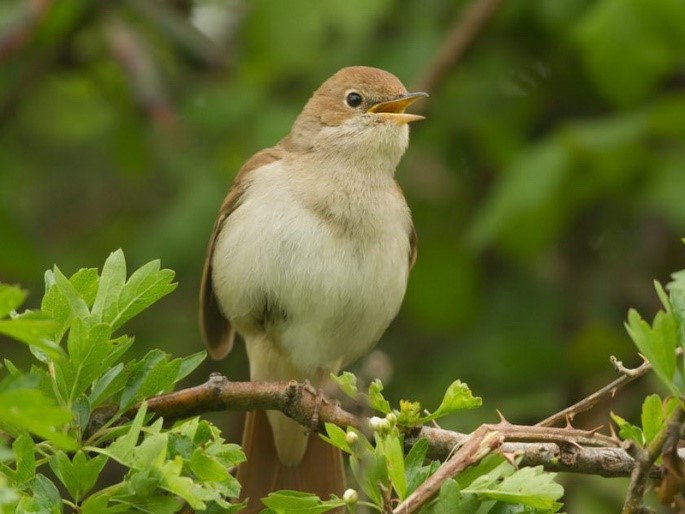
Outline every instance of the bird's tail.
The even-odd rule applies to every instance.
[[[345,475],[341,451],[325,442],[316,434],[311,434],[303,458],[297,465],[287,466],[282,464],[277,454],[269,421],[264,411],[252,411],[247,414],[242,444],[248,460],[239,466],[237,477],[242,486],[241,499],[249,498],[247,510],[241,512],[255,513],[265,508],[259,500],[271,492],[283,489],[287,489],[313,493],[326,500],[331,493],[341,497],[345,488]]]

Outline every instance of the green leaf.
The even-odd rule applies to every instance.
[[[103,455],[99,455],[91,459],[79,449],[74,456],[71,462],[64,452],[58,452],[49,459],[49,464],[54,473],[60,480],[74,500],[78,502],[93,488],[103,468],[107,461],[107,457]]]
[[[97,380],[93,386],[89,397],[89,401],[92,407],[96,407],[106,401],[113,395],[123,390],[126,385],[128,377],[123,373],[124,367],[123,363],[119,363],[108,371]]]
[[[318,514],[342,507],[346,504],[334,495],[332,495],[330,500],[324,501],[317,496],[312,494],[296,491],[282,490],[269,494],[266,498],[262,499],[263,504],[270,508],[274,512],[278,514]]]
[[[556,512],[562,505],[557,502],[563,495],[563,487],[554,481],[555,473],[545,472],[541,466],[525,467],[518,470],[498,483],[491,484],[487,487],[479,488],[469,488],[463,489],[463,493],[475,493],[481,498],[486,498],[516,504],[526,505],[538,509]]]
[[[72,416],[70,411],[61,407],[55,406],[53,401],[45,395],[42,391],[34,389],[13,389],[0,392],[0,421],[4,424],[8,424],[25,429],[53,443],[64,450],[76,450],[76,441],[71,437],[61,431],[62,426],[71,421]]]
[[[38,514],[58,514],[62,512],[62,499],[58,490],[54,484],[46,477],[39,473],[28,486],[28,490],[34,494],[30,497],[23,497],[17,508],[17,512]]]
[[[338,426],[332,423],[325,423],[326,435],[325,437],[322,433],[321,438],[330,444],[351,455],[353,452],[348,443],[346,437],[346,432]]]
[[[90,319],[90,312],[87,303],[73,283],[65,277],[56,265],[53,272],[56,286],[68,304],[70,312],[69,321],[75,317],[83,319],[85,321]]]
[[[352,372],[345,371],[337,376],[333,374],[330,375],[331,380],[338,385],[338,386],[343,392],[345,394],[351,398],[355,399],[358,397],[359,393],[357,386],[357,378]]]
[[[126,264],[123,251],[120,249],[109,255],[104,264],[101,273],[97,292],[92,309],[92,314],[96,322],[103,322],[110,323],[115,319],[118,314],[118,306],[117,304],[126,280]]]
[[[438,409],[431,414],[421,419],[422,423],[462,410],[475,408],[482,406],[482,399],[479,397],[474,397],[467,385],[456,379],[448,388]]]
[[[117,303],[117,312],[111,321],[113,331],[117,329],[130,319],[176,288],[177,284],[172,282],[174,275],[173,271],[166,269],[160,269],[160,261],[156,260],[146,264],[134,272],[123,287]]]
[[[139,362],[134,365],[129,377],[128,384],[121,394],[120,409],[125,410],[132,406],[138,401],[148,397],[169,391],[172,387],[179,374],[181,363],[180,359],[169,360],[169,355],[159,350],[152,350]]]
[[[51,339],[56,342],[60,340],[68,328],[74,315],[69,298],[62,292],[62,288],[57,286],[57,275],[62,273],[55,267],[55,271],[47,271],[45,275],[45,285],[46,291],[41,302],[41,310],[53,319],[56,323]],[[94,300],[99,279],[96,268],[80,269],[68,280],[76,294],[87,306]],[[70,299],[78,303],[72,292]]]
[[[7,316],[13,311],[23,304],[27,296],[27,292],[18,287],[0,283],[0,318],[3,318]]]
[[[43,313],[28,311],[20,315],[10,319],[0,320],[0,333],[15,339],[29,345],[42,352],[51,358],[57,358],[64,355],[63,349],[51,340],[55,329],[56,323]]]
[[[228,469],[217,460],[210,455],[202,448],[196,448],[193,453],[189,463],[190,469],[199,480],[204,481],[210,481],[221,482],[228,479],[229,476]]]
[[[642,430],[645,438],[645,443],[648,444],[658,433],[664,424],[663,409],[661,398],[657,394],[653,394],[646,397],[642,404],[641,417]]]
[[[429,466],[424,466],[424,464],[429,446],[427,439],[423,438],[415,442],[405,459],[405,469],[407,488],[407,494],[411,494],[418,486],[424,482],[428,476],[429,470]]]
[[[191,373],[206,359],[207,354],[204,350],[199,352],[188,356],[181,359],[179,370],[174,382],[175,383],[181,380]]]
[[[444,482],[441,487],[437,498],[425,508],[421,510],[421,514],[463,514],[475,512],[475,506],[471,506],[471,510],[466,511],[461,508],[462,500],[461,492],[459,486],[455,480],[449,479]]]
[[[31,480],[35,477],[36,465],[35,458],[34,443],[31,437],[23,433],[12,443],[12,448],[16,462],[16,469],[11,477],[14,483],[20,486]]]
[[[377,410],[386,414],[392,411],[390,404],[382,395],[383,385],[379,379],[374,379],[369,386],[369,390],[368,394],[369,398],[369,404],[373,409]]]
[[[400,500],[404,500],[407,495],[407,485],[405,473],[405,467],[402,440],[397,433],[392,432],[384,437],[382,451],[385,457],[387,464],[388,476]]]
[[[645,437],[640,427],[633,425],[615,413],[611,412],[610,415],[612,419],[619,429],[619,437],[624,440],[631,440],[640,447],[644,447],[645,443]]]
[[[630,309],[626,325],[626,330],[640,351],[651,364],[656,374],[669,389],[677,395],[680,395],[675,384],[676,358],[675,349],[678,342],[677,323],[673,313],[667,313],[660,310],[655,317],[652,326],[643,320],[636,310]]]
[[[674,313],[679,323],[679,343],[682,348],[685,348],[685,269],[672,274],[672,281],[667,284],[667,288],[669,292],[669,299]]]
[[[109,325],[101,323],[90,326],[86,326],[82,320],[77,318],[72,323],[67,341],[73,380],[69,397],[72,401],[81,394],[109,367],[109,357],[114,348],[110,341],[111,331]]]
[[[134,452],[143,424],[147,409],[147,405],[144,401],[140,407],[126,434],[118,438],[109,446],[105,448],[100,448],[90,447],[86,450],[99,453],[109,457],[126,466],[131,466],[134,458]]]

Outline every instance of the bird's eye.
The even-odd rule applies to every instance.
[[[346,103],[349,107],[354,108],[359,107],[362,103],[362,97],[359,93],[352,91],[353,92],[349,92],[346,96]]]

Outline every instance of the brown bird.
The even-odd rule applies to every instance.
[[[426,93],[409,93],[395,76],[378,68],[346,67],[329,78],[312,96],[294,123],[290,134],[273,147],[258,152],[241,167],[222,205],[210,240],[201,284],[200,315],[202,331],[210,356],[220,360],[232,349],[235,330],[245,339],[252,381],[296,380],[320,385],[326,377],[370,350],[397,314],[405,292],[409,271],[416,259],[416,235],[407,204],[393,174],[408,144],[408,123],[424,118],[403,111]],[[247,415],[243,443],[248,461],[237,471],[251,512],[260,510],[260,498],[277,489],[292,489],[313,492],[326,499],[330,493],[341,495],[346,485],[341,453],[280,412],[256,412]]]

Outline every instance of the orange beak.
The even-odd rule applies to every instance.
[[[419,92],[415,93],[408,93],[400,96],[394,99],[378,103],[369,108],[367,112],[375,114],[388,121],[395,123],[399,125],[424,119],[425,117],[420,115],[404,113],[405,109],[420,98],[428,97],[428,94],[424,92]]]

